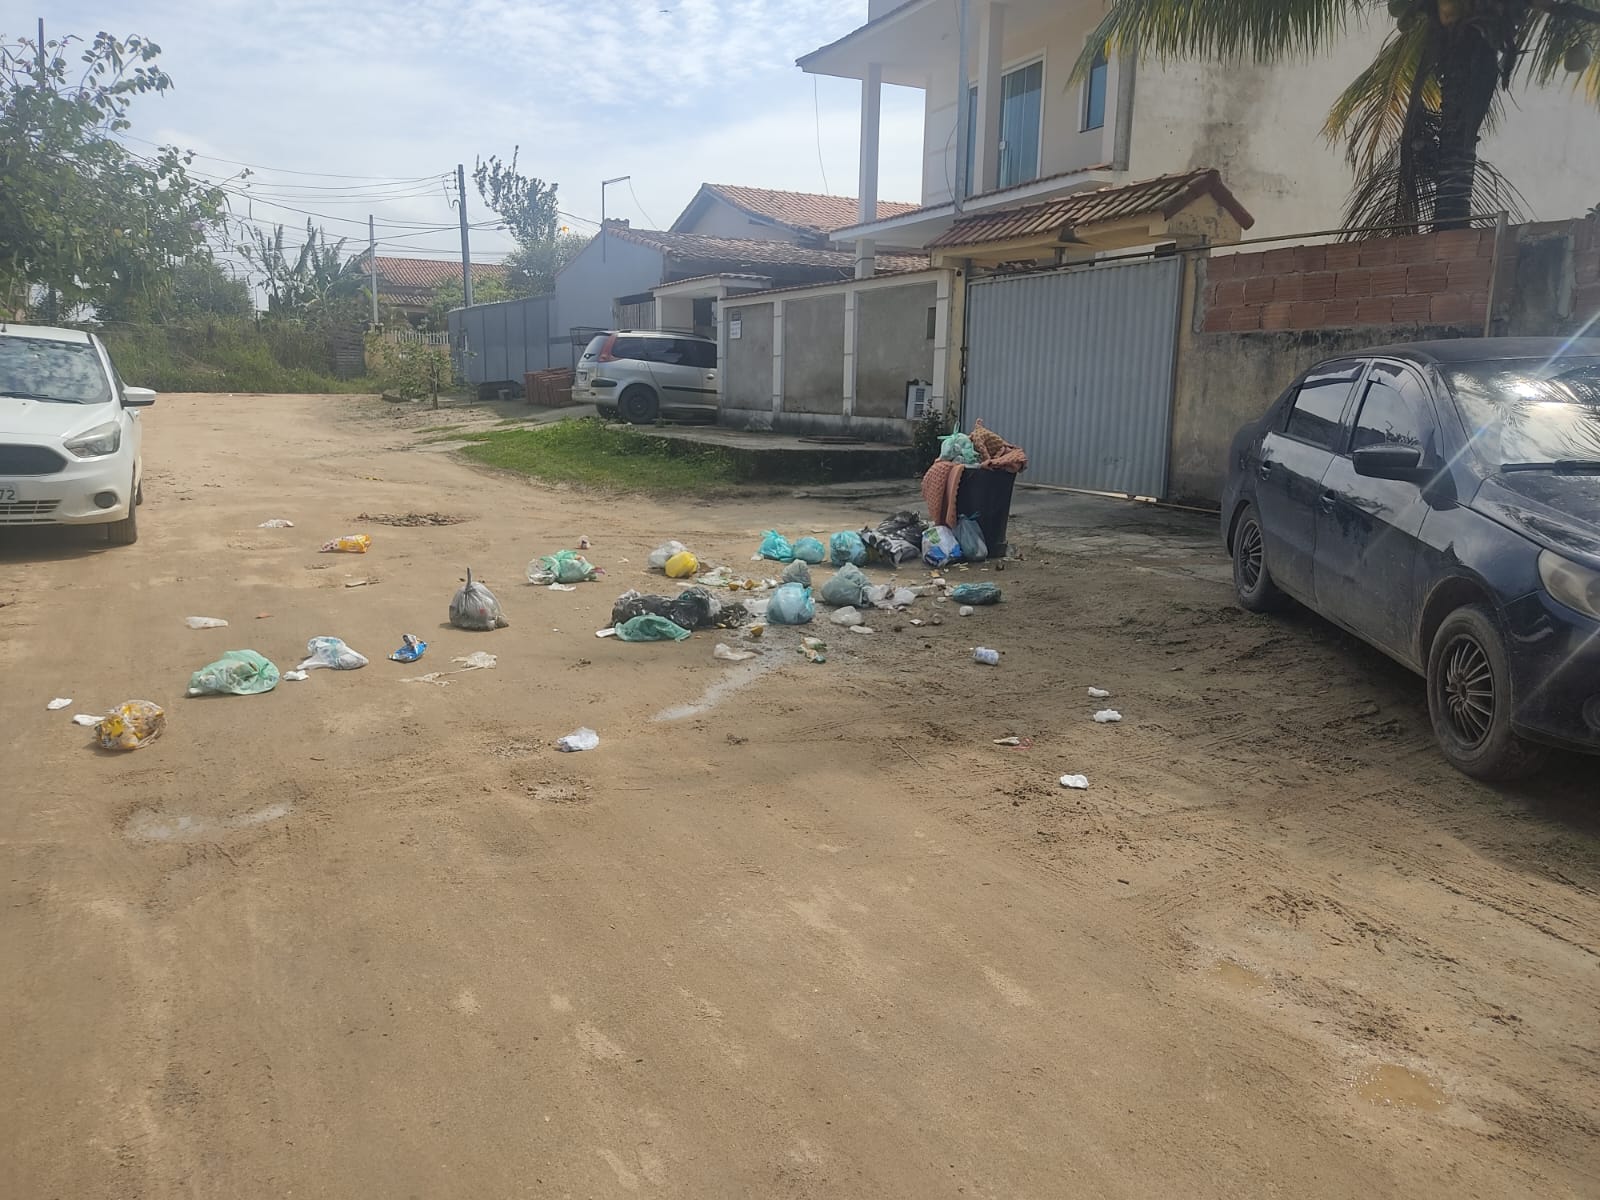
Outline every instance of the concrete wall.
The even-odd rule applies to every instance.
[[[740,313],[741,333],[738,339],[728,338],[722,372],[722,409],[748,410],[770,416],[773,396],[773,303],[737,303],[731,300],[725,304],[725,314]]]
[[[841,292],[817,296],[787,299],[784,306],[783,327],[784,390],[783,411],[793,413],[843,414],[843,366],[845,297]]]
[[[1168,499],[1211,506],[1220,500],[1232,437],[1244,423],[1258,417],[1295,376],[1320,359],[1389,344],[1481,334],[1491,298],[1495,335],[1570,336],[1600,317],[1600,219],[1512,226],[1502,242],[1490,289],[1493,230],[1449,231],[1435,235],[1190,259],[1175,392]],[[1362,296],[1304,299],[1313,291],[1339,291],[1339,279]]]
[[[660,253],[613,236],[607,237],[603,262],[598,234],[559,274],[556,281],[556,313],[553,327],[558,338],[572,328],[585,326],[603,328],[611,327],[614,321],[613,302],[616,297],[648,292],[664,280],[665,262]]]
[[[929,335],[929,310],[935,307],[937,297],[936,286],[932,281],[903,287],[859,291],[856,297],[857,333],[854,415],[865,417],[905,419],[906,383],[913,379],[934,382],[933,340]]]

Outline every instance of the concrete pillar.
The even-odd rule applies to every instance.
[[[880,64],[873,63],[868,66],[862,87],[858,200],[858,223],[867,224],[876,220],[879,176],[880,122],[882,85]],[[856,246],[856,277],[869,278],[874,272],[875,245],[870,241],[857,241]]]
[[[774,416],[782,412],[785,387],[784,374],[784,326],[783,322],[785,303],[782,299],[775,299],[772,304],[772,401],[771,410]]]
[[[1002,101],[1003,53],[1005,9],[1001,3],[989,3],[982,11],[979,28],[976,127],[976,143],[971,193],[976,194],[992,190],[997,186],[1000,158],[1000,121]]]
[[[855,404],[855,391],[857,360],[857,344],[859,332],[856,289],[852,287],[845,292],[844,299],[842,398],[842,416],[848,421],[853,415]]]

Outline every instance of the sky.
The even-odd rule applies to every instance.
[[[593,232],[600,216],[600,180],[630,174],[631,181],[607,188],[607,214],[646,227],[668,227],[704,181],[854,196],[857,182],[860,84],[803,74],[794,59],[865,23],[867,0],[207,0],[50,0],[45,35],[139,34],[157,42],[174,89],[134,103],[130,147],[171,144],[202,154],[192,169],[225,180],[251,164],[251,176],[228,183],[235,212],[261,226],[276,221],[303,229],[307,209],[327,231],[365,243],[368,212],[379,221],[379,254],[459,255],[456,215],[444,188],[457,163],[519,150],[520,169],[557,184],[565,223],[576,232]],[[879,198],[920,201],[922,92],[885,86],[881,121]],[[513,245],[504,232],[485,227],[471,232],[475,259],[493,261]],[[491,220],[468,179],[468,213],[473,222]],[[7,36],[33,36],[32,19],[24,29],[0,28]]]

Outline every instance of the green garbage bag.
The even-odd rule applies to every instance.
[[[988,605],[998,603],[1003,599],[1000,587],[992,583],[984,583],[965,583],[956,586],[949,591],[949,599],[957,604],[976,605]]]
[[[271,662],[253,650],[229,650],[218,660],[193,673],[187,690],[190,696],[213,694],[259,694],[274,690],[280,679],[279,669]]]
[[[681,641],[690,637],[690,631],[667,618],[653,613],[644,613],[633,617],[615,627],[617,637],[624,642],[644,642],[668,640]]]
[[[544,556],[532,561],[527,568],[527,579],[537,585],[548,585],[553,583],[572,584],[598,579],[598,570],[581,555],[572,550],[561,550],[552,555]]]

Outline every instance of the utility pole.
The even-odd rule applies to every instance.
[[[630,180],[632,176],[626,175],[602,181],[601,188],[601,210],[602,214],[601,231],[602,263],[606,262],[606,188],[613,184]]]
[[[954,175],[956,182],[952,199],[954,212],[958,216],[962,215],[971,181],[967,174],[970,109],[969,78],[968,72],[970,0],[958,0],[957,9],[958,32],[957,103]],[[975,163],[974,174],[979,169]]]
[[[464,165],[458,163],[457,174],[462,263],[464,305],[470,308],[473,304],[473,289],[472,285],[468,222],[466,203]]]
[[[378,290],[378,274],[376,264],[376,250],[375,229],[373,216],[369,213],[369,283],[371,298],[371,324],[374,329],[379,323]]]
[[[37,27],[37,42],[36,53],[38,70],[41,87],[43,84],[46,67],[45,29],[44,19],[39,17]]]

